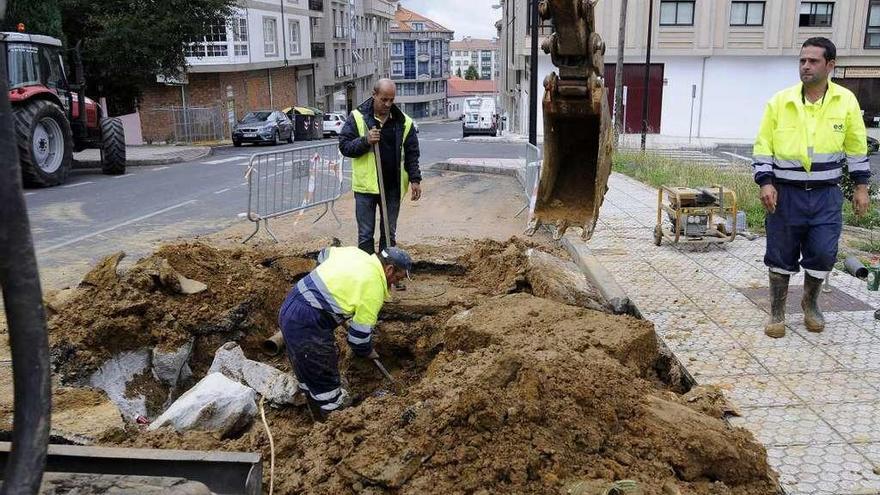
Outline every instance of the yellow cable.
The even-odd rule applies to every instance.
[[[275,450],[274,440],[267,421],[264,410],[264,405],[265,397],[261,397],[260,404],[260,413],[265,430],[269,439],[270,447],[270,478],[269,495],[273,495],[274,487]]]

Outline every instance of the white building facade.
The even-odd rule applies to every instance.
[[[867,114],[880,111],[880,0],[807,2],[798,0],[762,1],[700,0],[656,0],[654,4],[651,78],[647,89],[649,97],[649,132],[678,137],[727,138],[749,140],[754,138],[767,100],[776,92],[798,82],[798,56],[802,43],[810,37],[821,36],[831,39],[838,48],[835,81],[853,90]],[[529,44],[525,22],[525,3],[502,0],[505,18],[499,25],[504,59],[502,74],[502,101],[518,132],[527,132]],[[631,0],[628,7],[626,42],[624,54],[625,118],[627,132],[640,132],[647,29],[648,0]],[[597,30],[606,42],[605,73],[609,96],[613,91],[614,66],[618,49],[617,36],[620,12],[620,0],[598,3],[596,13]],[[554,68],[547,55],[539,55],[539,81]],[[539,86],[539,98],[543,97],[543,89]],[[539,133],[542,126],[539,114]]]
[[[451,69],[454,75],[465,78],[469,67],[474,67],[480,79],[494,80],[498,79],[499,44],[497,39],[490,40],[466,37],[461,40],[450,42],[451,57],[450,62]]]

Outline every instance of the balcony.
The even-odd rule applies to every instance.
[[[311,43],[311,53],[313,58],[321,58],[325,57],[325,43]]]
[[[324,3],[323,0],[309,0],[308,4],[309,10],[323,12],[323,7]]]
[[[364,0],[363,4],[365,13],[367,15],[373,15],[390,19],[394,19],[395,9],[394,3],[386,0]]]
[[[417,61],[422,62],[426,62],[430,61],[430,56],[428,52],[419,52],[417,56]]]

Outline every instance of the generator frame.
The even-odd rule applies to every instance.
[[[735,192],[720,185],[714,185],[710,187],[690,188],[700,191],[707,191],[711,194],[717,193],[715,204],[704,206],[682,206],[683,200],[680,188],[663,185],[658,190],[657,223],[653,232],[655,246],[661,246],[663,238],[675,244],[705,245],[729,243],[735,239],[737,234],[737,201]],[[682,227],[682,220],[692,215],[703,215],[708,217],[707,232],[702,235],[688,235]],[[715,228],[716,222],[713,220],[717,217],[724,218],[728,216],[733,219],[731,233],[722,233]],[[663,212],[670,214],[675,218],[674,232],[663,228]],[[664,204],[664,193],[669,200],[669,204]]]

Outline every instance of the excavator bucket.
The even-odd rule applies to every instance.
[[[603,77],[605,44],[594,30],[594,7],[597,0],[543,0],[539,6],[542,18],[553,20],[554,31],[542,44],[544,51],[550,54],[553,64],[559,68],[559,74],[551,73],[544,81],[545,92],[542,105],[544,118],[544,156],[531,225],[532,231],[540,224],[555,226],[554,235],[559,239],[570,226],[583,227],[583,238],[588,239],[592,236],[607,187],[613,151],[613,133]]]

